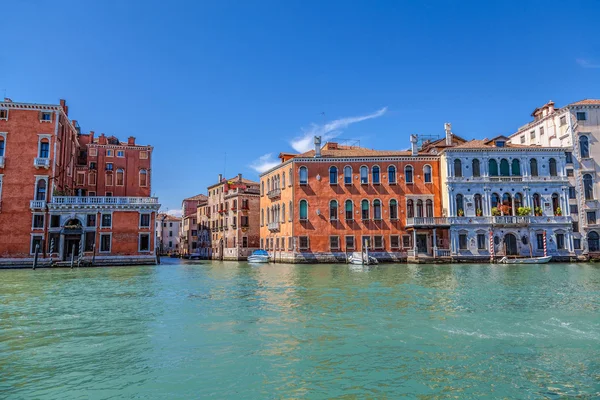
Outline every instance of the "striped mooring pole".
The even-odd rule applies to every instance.
[[[546,232],[544,229],[543,234],[543,245],[544,257],[547,257],[547,245]]]
[[[495,254],[494,240],[493,235],[493,233],[490,229],[489,235],[490,243],[489,242],[490,249],[490,253],[491,261],[493,262]]]
[[[78,258],[78,266],[80,266],[80,265],[83,260],[83,256],[84,244],[82,239],[80,242]]]

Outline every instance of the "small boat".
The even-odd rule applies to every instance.
[[[352,253],[348,258],[348,262],[349,264],[360,265],[374,265],[378,264],[378,260],[374,257],[358,252],[357,252]]]
[[[249,256],[247,261],[250,263],[267,263],[271,260],[270,259],[268,252],[264,250],[260,249],[261,250],[256,250]]]
[[[551,260],[552,256],[546,256],[544,257],[521,258],[510,259],[506,257],[504,257],[500,260],[499,261],[500,263],[509,264],[542,264],[547,263]]]

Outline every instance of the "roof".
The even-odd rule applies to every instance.
[[[573,103],[569,104],[570,106],[583,105],[600,105],[600,100],[598,99],[584,99]]]
[[[509,149],[532,148],[541,148],[540,146],[515,144],[511,143],[507,137],[503,135],[501,135],[492,139],[474,139],[465,143],[455,146],[447,150],[476,149],[488,150],[491,149]],[[497,147],[494,142],[498,139],[503,139],[505,143],[504,147]]]
[[[217,186],[221,184],[224,184],[228,182],[242,183],[247,184],[259,185],[259,182],[254,181],[244,178],[239,179],[237,175],[235,177],[228,179],[224,179],[220,182],[218,182],[207,187],[210,188]]]
[[[328,149],[325,145],[321,150],[321,157],[327,158],[346,157],[378,157],[401,156],[411,156],[411,151],[401,150],[394,150],[386,151],[370,149],[353,146],[338,145],[336,149]],[[304,153],[297,155],[298,158],[310,158],[315,156],[315,150],[311,150]],[[432,156],[429,153],[421,153],[418,155],[423,155]]]
[[[172,215],[166,214],[162,214],[162,213],[157,216],[157,221],[175,221],[179,222],[181,219],[181,217],[177,217]]]
[[[209,198],[205,195],[203,194],[199,194],[188,198],[186,198],[182,201],[195,201],[202,200],[206,200]]]

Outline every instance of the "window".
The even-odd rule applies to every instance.
[[[584,194],[585,200],[594,200],[593,182],[591,174],[585,174],[583,177],[584,190]]]
[[[565,238],[564,234],[560,233],[557,233],[556,236],[556,241],[557,249],[560,250],[564,250],[565,248]]]
[[[397,220],[398,218],[398,209],[397,202],[395,199],[391,199],[393,200],[390,200],[390,219],[393,220]]]
[[[550,176],[557,176],[557,164],[555,159],[554,158],[550,158],[549,161],[549,170]]]
[[[41,200],[45,201],[46,199],[46,180],[44,179],[39,179],[37,183],[36,190],[36,200]]]
[[[458,214],[456,215],[460,216],[463,216],[464,214],[464,198],[462,194],[457,194],[456,197],[456,209]]]
[[[373,184],[380,184],[380,170],[379,166],[373,166],[372,169],[372,178]]]
[[[77,185],[83,186],[85,183],[85,173],[83,172],[78,172],[77,175],[77,182],[76,180]]]
[[[303,166],[299,168],[299,181],[300,185],[307,185],[308,181],[308,172],[307,167]]]
[[[531,158],[533,159],[530,159],[530,170],[531,176],[538,176],[538,166],[537,161],[535,158]]]
[[[565,162],[568,164],[572,164],[573,162],[572,152],[565,152]]]
[[[383,236],[375,236],[373,237],[374,241],[374,248],[377,249],[384,249]]]
[[[392,165],[391,164],[388,168],[388,180],[389,184],[396,184],[396,167]]]
[[[491,207],[494,208],[498,208],[500,205],[500,198],[498,194],[496,193],[492,193],[491,196]],[[534,196],[534,203],[535,201],[535,194]]]
[[[90,197],[96,196],[96,192],[94,191],[89,191],[88,194],[89,198]],[[95,183],[95,174],[94,176],[94,185]]]
[[[530,139],[533,139],[531,140],[535,139],[536,135],[536,131],[535,130],[531,130],[533,131],[530,131]]]
[[[114,153],[113,154],[113,150],[108,149],[106,153],[107,157],[113,157]]]
[[[50,220],[50,227],[52,228],[56,228],[60,227],[60,216],[58,215],[51,215]]]
[[[354,236],[346,236],[345,239],[345,244],[346,250],[351,250],[355,249],[355,240]]]
[[[142,187],[146,187],[147,185],[148,180],[147,179],[147,171],[146,169],[142,169],[139,173],[139,186]]]
[[[413,167],[409,165],[405,167],[405,182],[408,183],[413,183]]]
[[[576,116],[577,121],[585,121],[586,119],[586,113],[584,112],[578,112],[577,111]]]
[[[264,194],[265,188],[264,182],[265,181],[261,182],[261,196],[265,195]]]
[[[106,228],[110,228],[112,225],[112,215],[110,214],[102,214],[101,223],[101,227]]]
[[[148,159],[148,151],[140,151],[140,159]]]
[[[0,136],[0,157],[4,157],[5,151],[5,140],[4,136]]]
[[[369,204],[368,200],[362,200],[361,203],[361,214],[362,220],[368,220],[369,218]]]
[[[521,144],[525,144],[526,143],[526,139],[525,135],[521,135],[523,136],[520,136],[520,142]]]
[[[519,176],[521,175],[520,166],[520,162],[519,160],[515,158],[512,162],[512,171],[511,171],[513,176]]]
[[[339,236],[330,236],[330,249],[333,250],[338,250],[339,248]]]
[[[0,120],[8,120],[8,110],[6,109],[0,109]]]
[[[263,226],[264,226],[264,209],[261,209],[261,218],[260,216],[261,220],[260,225]]]
[[[50,112],[41,112],[40,119],[42,121],[46,122],[50,122],[52,119],[52,113]]]
[[[427,183],[431,183],[432,181],[432,170],[431,166],[427,165],[425,165],[423,170],[424,174],[424,182]]]
[[[423,201],[419,199],[418,201],[417,199],[416,212],[416,217],[423,217]]]
[[[542,125],[539,129],[540,135],[541,138],[544,134],[544,128]]]
[[[122,150],[118,150],[117,153],[117,157],[124,157],[124,151]]]
[[[116,174],[116,185],[119,186],[123,186],[124,184],[124,171],[121,169],[117,169]]]
[[[467,234],[459,234],[459,249],[462,250],[466,250],[467,248]]]
[[[578,206],[576,204],[572,204],[568,207],[570,207],[570,213],[573,214],[577,214],[578,212]]]
[[[345,205],[345,219],[348,221],[353,220],[353,202],[350,200],[346,200]]]
[[[498,176],[498,165],[496,160],[494,159],[490,159],[488,163],[489,176]]]
[[[95,148],[90,148],[88,154],[89,156],[93,156],[93,157],[97,156],[97,149]]]
[[[394,249],[398,249],[400,247],[400,243],[399,236],[397,235],[391,235],[390,238],[390,248]]]
[[[305,250],[309,248],[309,240],[308,236],[299,236],[299,247],[301,250]]]
[[[579,223],[577,221],[573,221],[572,224],[572,228],[573,232],[579,232]]]
[[[402,242],[403,248],[410,248],[411,246],[411,236],[409,235],[403,235],[402,238]]]
[[[31,241],[31,254],[35,254],[37,248],[39,252],[43,251],[43,236],[33,235]]]
[[[337,185],[338,181],[338,171],[337,167],[333,166],[332,165],[329,169],[329,176],[330,184],[333,185]]]
[[[142,252],[146,251],[150,251],[150,234],[146,233],[144,233],[139,235],[139,251]],[[172,245],[168,246],[172,248]]]
[[[48,139],[42,139],[40,143],[39,152],[39,157],[42,158],[49,158],[49,150],[50,146],[49,141]]]
[[[407,217],[409,218],[413,218],[414,216],[414,202],[412,199],[408,199],[410,200],[407,200],[407,207],[406,205],[407,211]]]
[[[574,175],[574,170],[571,168],[570,168],[566,170],[567,176],[568,177],[573,177]]]
[[[377,199],[373,201],[374,219],[375,220],[381,220],[381,201]]]
[[[32,227],[35,228],[44,228],[44,215],[42,214],[34,214],[33,217]]]
[[[330,218],[330,220],[334,221],[338,219],[338,205],[336,200],[331,200],[329,204]]]
[[[501,159],[500,164],[500,176],[510,176],[510,174],[509,163],[507,159]]]
[[[110,252],[111,250],[111,235],[109,234],[101,234],[100,237],[100,252]]]
[[[346,166],[345,168],[344,166],[344,182],[347,186],[348,185],[352,184],[352,169],[350,166]]]
[[[581,250],[581,239],[577,238],[574,238],[573,241],[574,245],[574,249],[577,250]]]
[[[361,166],[360,169],[360,180],[361,184],[368,184],[368,167],[364,166]]]
[[[537,234],[536,235],[536,240],[537,248],[538,250],[542,250],[544,247],[544,235],[540,233],[539,233]]]
[[[363,249],[371,247],[370,246],[370,237],[368,236],[362,236],[362,247]]]
[[[460,159],[455,159],[454,162],[454,176],[457,177],[462,177],[462,163]]]
[[[600,237],[598,233],[591,231],[593,232],[589,232],[588,237],[587,235],[589,251],[592,252],[596,252],[600,251]]]
[[[89,185],[96,185],[96,175],[95,173],[91,173],[88,175],[88,179]]]
[[[113,164],[111,163],[106,163],[106,168],[105,166],[106,171],[113,171]]]
[[[264,249],[264,240],[262,237],[260,240],[260,248],[263,249]]]
[[[150,214],[140,214],[140,227],[150,227]]]
[[[566,116],[561,116],[560,119],[560,126],[562,126],[566,125]]]
[[[478,250],[485,250],[486,248],[486,235],[484,234],[477,234],[477,246]]]
[[[291,200],[289,203],[289,221],[291,222],[293,218],[293,204]]]
[[[308,202],[305,200],[301,200],[299,204],[299,215],[300,213],[299,219],[302,220],[307,220],[308,218]]]
[[[433,217],[433,202],[431,199],[427,199],[429,200],[426,200],[426,217]]]
[[[86,218],[86,226],[89,227],[96,227],[96,214],[88,214]]]
[[[579,138],[580,156],[582,158],[588,158],[590,157],[589,150],[589,140],[587,136],[582,136]]]
[[[480,171],[480,161],[477,159],[473,159],[472,164],[472,169],[473,177],[479,177],[481,176]]]
[[[244,237],[246,236],[242,237],[242,246],[243,248],[247,248],[248,246],[248,237]]]
[[[474,203],[476,214],[476,216],[482,216],[483,205],[482,204],[482,196],[479,194],[475,194],[474,197]]]
[[[587,219],[587,224],[590,225],[595,225],[596,223],[596,212],[594,211],[589,211],[586,213]]]

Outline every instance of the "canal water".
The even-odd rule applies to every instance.
[[[265,265],[256,267],[234,262],[183,262],[167,259],[161,266],[78,269],[0,270],[0,399],[165,399],[394,398],[401,397],[427,399],[490,397],[528,399],[572,397],[596,398],[600,396],[600,266],[585,264],[556,264],[525,266],[475,265],[382,265],[371,268],[353,268],[346,265]]]

